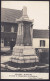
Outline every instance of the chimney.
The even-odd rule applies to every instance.
[[[27,7],[24,6],[23,9],[23,16],[27,16]]]

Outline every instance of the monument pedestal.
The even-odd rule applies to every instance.
[[[13,53],[10,61],[13,62],[18,63],[22,63],[20,64],[25,63],[30,63],[39,62],[39,60],[35,52],[35,48],[34,50],[32,46],[15,46],[13,49]]]

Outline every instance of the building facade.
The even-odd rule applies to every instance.
[[[34,29],[33,32],[33,47],[36,48],[49,48],[49,30],[42,30]]]
[[[21,11],[19,10],[15,10],[2,8],[1,11],[1,47],[10,46],[10,41],[14,40],[12,41],[16,42],[17,34],[18,25],[16,21],[16,17],[18,20],[22,15],[22,9]]]

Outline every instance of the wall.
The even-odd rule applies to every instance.
[[[36,48],[49,48],[49,38],[33,38],[33,47]],[[40,40],[45,40],[45,47],[40,47]]]
[[[1,38],[2,38],[4,42],[2,44],[2,40],[1,43],[1,47],[5,46],[5,45],[5,43],[9,43],[7,42],[11,43],[10,42],[12,39],[16,40],[17,35],[16,31],[17,33],[18,26],[16,22],[16,24],[12,23],[1,23],[1,26],[4,26],[4,30],[5,31],[1,32]],[[11,28],[14,27],[14,32],[11,32]],[[9,44],[7,44],[6,45],[7,46],[9,46]]]
[[[14,32],[17,32],[18,27],[17,23],[10,23],[4,22],[6,23],[1,23],[1,26],[4,26],[4,32],[11,32],[11,28],[14,27]]]

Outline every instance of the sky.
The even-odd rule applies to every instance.
[[[34,19],[33,25],[34,23],[33,28],[34,29],[48,29],[49,25],[49,1],[1,1],[1,8],[7,8],[11,9],[22,10],[24,5],[25,6],[27,7],[27,13],[29,17],[29,19],[33,20]]]

